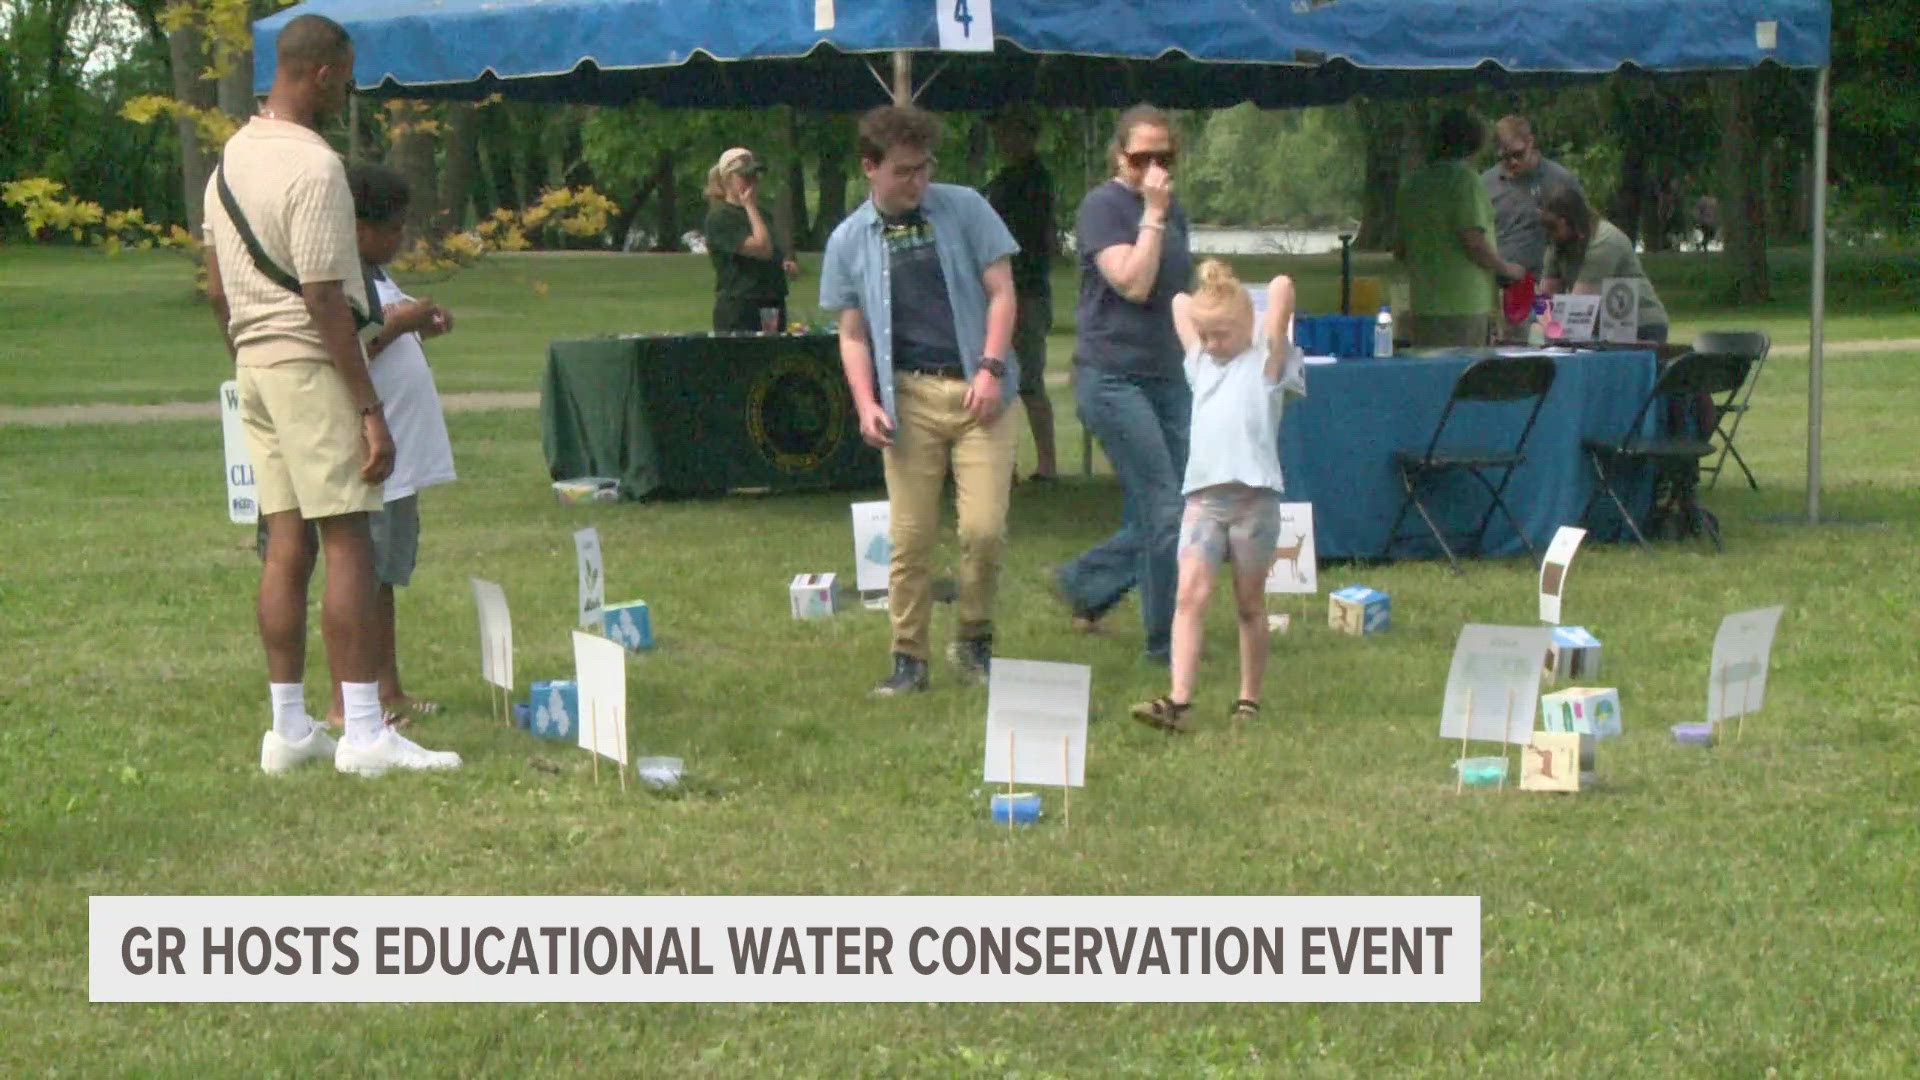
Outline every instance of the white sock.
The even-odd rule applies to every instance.
[[[306,738],[314,725],[304,705],[304,687],[302,683],[269,683],[273,730],[288,742],[298,742]]]
[[[378,740],[385,726],[379,700],[377,682],[363,683],[341,682],[341,687],[345,726],[344,737],[349,744],[360,746],[368,745]]]

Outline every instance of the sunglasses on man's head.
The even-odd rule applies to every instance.
[[[1162,168],[1171,169],[1176,160],[1176,152],[1169,150],[1162,151],[1139,151],[1126,154],[1125,159],[1131,168],[1144,169],[1153,164],[1159,164]]]

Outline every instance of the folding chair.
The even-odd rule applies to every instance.
[[[1770,338],[1766,333],[1757,331],[1706,331],[1697,338],[1693,347],[1694,352],[1746,356],[1751,364],[1744,383],[1714,405],[1715,432],[1721,440],[1721,451],[1714,464],[1701,466],[1701,473],[1711,475],[1704,487],[1711,489],[1715,484],[1728,456],[1732,456],[1753,489],[1758,490],[1757,481],[1735,445],[1734,439],[1742,419],[1750,409],[1750,400],[1770,350]]]
[[[1582,440],[1582,447],[1593,468],[1596,484],[1580,517],[1584,524],[1602,493],[1612,501],[1625,525],[1644,548],[1651,545],[1611,480],[1623,464],[1648,465],[1679,476],[1691,468],[1693,480],[1678,496],[1686,514],[1689,533],[1705,531],[1718,551],[1722,547],[1717,522],[1700,509],[1695,498],[1700,460],[1715,453],[1710,434],[1644,434],[1641,428],[1655,404],[1672,396],[1717,395],[1737,390],[1745,380],[1751,361],[1746,356],[1723,353],[1690,352],[1667,364],[1618,441]]]
[[[1387,559],[1398,541],[1407,539],[1398,532],[1409,508],[1415,508],[1457,572],[1461,569],[1454,550],[1429,511],[1421,492],[1429,481],[1443,474],[1462,471],[1480,481],[1492,498],[1472,535],[1471,554],[1481,554],[1485,533],[1495,510],[1501,511],[1531,554],[1532,544],[1504,501],[1504,492],[1516,468],[1525,462],[1525,445],[1557,372],[1553,358],[1543,355],[1491,356],[1474,362],[1458,375],[1431,439],[1422,453],[1399,451],[1392,456],[1406,493],[1380,556]],[[1467,448],[1439,448],[1457,405],[1463,402],[1514,402],[1534,399],[1525,424],[1510,447],[1478,445]],[[1486,474],[1501,470],[1500,480],[1496,485]]]

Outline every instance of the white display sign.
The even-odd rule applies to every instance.
[[[1716,635],[1712,655],[1707,700],[1707,722],[1715,723],[1758,711],[1764,702],[1771,647],[1784,606],[1777,606],[1731,614],[1725,617]]]
[[[1532,731],[1543,659],[1552,641],[1550,627],[1518,627],[1469,624],[1462,627],[1451,664],[1444,698],[1440,737],[1527,745]]]
[[[1566,578],[1572,561],[1587,530],[1570,526],[1562,526],[1556,532],[1542,561],[1539,580],[1539,618],[1544,622],[1558,624],[1561,618],[1561,604]]]
[[[863,593],[888,591],[891,559],[890,520],[889,502],[883,500],[851,504],[856,575],[856,588]]]
[[[476,578],[470,578],[478,615],[481,653],[481,668],[483,679],[492,685],[511,691],[513,687],[512,629],[509,609],[503,589],[497,584]]]
[[[1301,593],[1312,594],[1317,592],[1317,567],[1312,504],[1304,502],[1280,504],[1280,529],[1277,546],[1265,583],[1265,593]]]
[[[608,639],[575,630],[571,634],[574,650],[578,699],[578,746],[624,765],[628,762],[626,711],[626,654],[620,645]]]
[[[1601,284],[1598,328],[1600,340],[1616,343],[1628,343],[1637,341],[1639,321],[1639,290],[1635,280],[1627,278],[1607,278]]]
[[[256,481],[247,448],[241,419],[237,383],[231,380],[221,383],[219,388],[225,463],[225,483],[230,523],[253,524],[258,520]]]
[[[1092,668],[1087,665],[994,658],[990,668],[983,780],[988,783],[1016,783],[1083,787]]]
[[[589,526],[574,533],[577,561],[577,625],[596,629],[601,626],[605,592],[602,555],[597,529]]]

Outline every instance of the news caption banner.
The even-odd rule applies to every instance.
[[[1480,897],[1044,896],[711,896],[647,897],[95,896],[90,898],[90,1000],[94,1002],[1174,1002],[1179,1001],[1480,1002]]]

